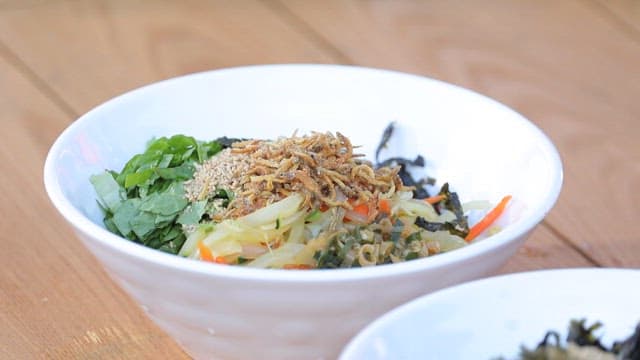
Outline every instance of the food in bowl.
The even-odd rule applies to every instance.
[[[424,186],[425,180],[415,181],[406,167],[424,165],[421,155],[414,160],[394,157],[378,162],[379,155],[393,133],[393,122],[385,130],[377,150],[375,165],[355,152],[350,139],[338,132],[316,132],[301,136],[281,137],[274,140],[219,138],[212,141],[199,141],[190,136],[178,135],[152,140],[144,153],[132,157],[120,172],[108,171],[90,177],[105,215],[104,222],[108,230],[141,244],[174,254],[216,263],[263,268],[304,269],[350,268],[402,262],[450,251],[465,246],[488,228],[504,210],[511,197],[506,197],[473,226],[469,226],[468,213],[473,209],[490,210],[487,202],[462,203],[446,182],[435,196],[431,196]]]
[[[634,333],[624,339],[616,341],[610,346],[606,346],[595,333],[596,330],[602,327],[602,323],[598,322],[588,326],[585,319],[578,320],[572,319],[569,324],[566,339],[566,344],[561,342],[559,333],[554,330],[548,331],[538,345],[533,349],[529,349],[524,345],[517,359],[524,360],[536,360],[540,359],[557,360],[584,359],[617,360],[635,360],[640,359],[640,322],[636,327]]]

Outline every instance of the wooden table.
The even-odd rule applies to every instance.
[[[201,0],[175,1],[145,0],[78,1],[50,0],[4,0],[0,2],[0,170],[0,234],[0,359],[62,358],[188,358],[179,347],[145,317],[141,309],[110,280],[50,204],[43,189],[42,168],[48,148],[62,130],[88,109],[122,92],[154,81],[193,72],[239,65],[270,63],[337,63],[387,68],[425,75],[471,88],[515,108],[543,129],[557,145],[564,163],[565,183],[558,204],[501,273],[550,268],[581,267],[640,267],[640,144],[640,2],[631,0],[352,1],[223,1]]]

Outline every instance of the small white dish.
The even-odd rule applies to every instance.
[[[640,270],[586,268],[582,269],[548,270],[513,274],[474,281],[435,292],[412,301],[391,311],[369,325],[350,342],[341,355],[340,360],[427,359],[493,359],[503,356],[509,360],[518,355],[521,344],[532,350],[539,343],[547,331],[554,330],[564,337],[571,319],[586,319],[588,324],[601,321],[604,327],[596,332],[609,347],[613,341],[625,339],[632,334],[640,319]]]

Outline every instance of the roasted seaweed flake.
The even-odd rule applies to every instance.
[[[601,323],[597,322],[589,326],[586,325],[586,319],[579,320],[571,320],[566,339],[566,344],[561,343],[559,334],[555,331],[548,331],[541,342],[533,349],[529,349],[522,347],[518,359],[524,360],[565,359],[582,359],[589,354],[590,358],[614,358],[617,360],[640,360],[640,323],[636,326],[635,331],[630,337],[620,342],[616,342],[609,348],[601,343],[600,338],[595,335],[595,331],[603,326]]]
[[[429,192],[426,190],[425,185],[433,185],[434,179],[430,178],[418,180],[415,180],[409,171],[409,167],[425,167],[425,161],[423,156],[419,155],[413,160],[400,157],[392,157],[383,161],[380,161],[380,153],[387,145],[395,129],[395,122],[391,122],[385,129],[380,142],[376,150],[376,168],[388,166],[390,167],[399,166],[400,168],[398,175],[405,186],[414,187],[413,194],[414,198],[419,199],[423,199],[430,196]]]

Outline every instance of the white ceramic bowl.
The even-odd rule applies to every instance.
[[[604,327],[596,333],[607,347],[615,341],[625,339],[632,334],[640,319],[640,313],[637,305],[640,301],[640,270],[618,269],[592,269],[549,270],[507,275],[467,283],[433,293],[414,300],[386,314],[368,326],[353,339],[342,353],[340,360],[425,359],[493,359],[503,356],[508,359],[516,358],[523,344],[529,349],[535,348],[549,330],[555,330],[565,339],[570,319],[586,319],[588,325],[600,321]]]
[[[467,280],[478,278],[499,268],[554,205],[562,185],[561,159],[551,142],[537,127],[515,112],[491,99],[449,84],[417,76],[388,71],[344,66],[316,65],[274,65],[226,69],[196,74],[164,81],[129,92],[91,110],[66,129],[52,146],[44,168],[45,187],[54,205],[113,277],[147,312],[156,323],[176,339],[194,358],[223,358],[302,359],[335,358],[348,340],[369,322],[390,309],[420,295]],[[502,232],[486,240],[452,252],[417,261],[372,268],[323,271],[264,270],[214,265],[173,256],[134,244],[105,230],[89,176],[107,169],[120,169],[133,154],[141,152],[150,138],[181,133],[205,140],[223,135],[268,138],[314,130],[343,132],[371,158],[384,127],[391,121],[398,121],[398,130],[386,154],[412,157],[422,153],[428,161],[426,170],[441,183],[448,181],[464,200],[485,199],[496,203],[504,194],[512,194],[522,206],[520,212]]]

